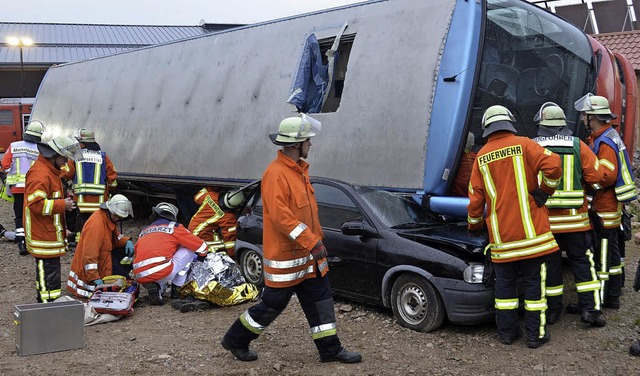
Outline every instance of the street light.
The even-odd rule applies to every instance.
[[[26,93],[24,81],[24,72],[23,51],[23,47],[28,47],[34,44],[32,39],[27,37],[7,37],[7,41],[9,45],[19,47],[20,51],[20,58],[21,80],[22,98],[26,97]]]

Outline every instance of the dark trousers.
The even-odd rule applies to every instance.
[[[23,212],[24,194],[20,193],[16,193],[18,194],[13,194],[14,200],[13,205],[14,217],[14,221],[15,229],[23,229]],[[17,236],[24,236],[24,230],[21,231],[23,232],[19,235],[16,233]]]
[[[36,268],[36,278],[37,300],[40,303],[44,303],[53,301],[61,296],[61,266],[59,257],[53,258],[35,258]]]
[[[120,264],[120,262],[126,255],[125,248],[121,247],[120,248],[116,248],[112,250],[111,254],[112,258],[112,275],[119,275],[129,277],[132,270],[132,264],[124,265]]]
[[[620,296],[622,284],[622,264],[619,246],[619,230],[616,228],[611,229],[603,228],[595,233],[595,245],[598,257],[598,275],[601,282],[601,290],[600,295],[603,302],[607,300],[616,299]]]
[[[225,343],[234,348],[246,348],[252,340],[256,339],[283,311],[287,306],[294,292],[299,300],[310,327],[312,337],[321,357],[332,357],[341,351],[342,347],[336,332],[336,321],[331,289],[328,276],[308,279],[297,285],[286,288],[275,288],[265,287],[261,301],[244,312],[233,324],[224,336]]]
[[[600,285],[596,272],[596,268],[594,258],[594,254],[591,248],[591,241],[589,232],[581,232],[565,233],[555,234],[555,238],[561,250],[548,255],[546,259],[547,269],[547,279],[546,283],[547,289],[547,294],[548,310],[560,312],[563,308],[563,304],[562,300],[563,292],[562,251],[566,253],[575,282],[578,294],[578,304],[581,310],[600,310],[600,299],[599,295]]]
[[[545,294],[546,268],[543,256],[530,259],[503,263],[494,263],[496,278],[495,294],[496,310],[496,321],[500,338],[515,338],[520,332],[520,325],[518,321],[518,277],[521,276],[525,308],[525,331],[528,339],[542,338],[546,332],[546,299]]]

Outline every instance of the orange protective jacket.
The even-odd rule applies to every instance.
[[[194,201],[201,206],[191,219],[188,229],[195,235],[202,239],[215,251],[223,250],[233,257],[235,248],[237,216],[233,213],[223,211],[218,204],[219,196],[219,192],[206,188],[202,188],[194,197]]]
[[[528,138],[516,136],[509,132],[501,131],[489,135],[488,141],[480,151],[474,164],[469,185],[468,226],[470,230],[475,231],[482,229],[485,221],[483,217],[486,202],[487,217],[486,222],[489,234],[492,262],[502,263],[543,256],[559,249],[550,228],[546,206],[538,207],[531,193],[539,187],[550,196],[555,191],[562,173],[560,157]],[[538,184],[538,171],[543,173],[542,183]]]
[[[133,269],[135,279],[140,283],[154,282],[162,279],[171,274],[173,267],[172,257],[180,247],[184,247],[195,252],[199,255],[205,256],[208,252],[208,248],[205,242],[191,233],[181,224],[163,219],[158,219],[142,230],[135,245]]]
[[[106,171],[107,186],[103,195],[77,194],[74,193],[73,198],[77,205],[78,209],[81,213],[91,213],[99,209],[99,205],[107,200],[109,196],[109,191],[117,187],[117,172],[110,158],[105,153],[105,160],[104,160]],[[66,165],[62,167],[62,172],[61,176],[63,179],[72,180],[76,172],[76,164],[73,160],[69,160]]]
[[[569,209],[549,208],[549,218],[551,229],[554,234],[559,233],[569,233],[587,231],[591,229],[588,213],[588,203],[585,196],[584,204],[579,208]],[[604,178],[603,170],[596,156],[590,148],[584,142],[580,141],[580,158],[582,166],[582,177],[583,181],[589,184],[598,184]]]
[[[59,257],[66,253],[66,236],[64,191],[62,182],[60,178],[60,171],[47,159],[40,154],[27,173],[25,191],[24,195],[25,199],[23,217],[27,249],[29,253],[38,258],[50,258]]]
[[[93,213],[89,218],[83,228],[83,234],[77,246],[71,265],[67,286],[67,290],[79,297],[89,297],[92,293],[95,287],[93,281],[97,279],[101,279],[112,274],[112,262],[111,253],[113,249],[125,246],[130,237],[121,235],[116,225],[110,218],[108,210],[102,209]]]
[[[597,156],[603,173],[603,177],[598,186],[594,188],[601,188],[596,190],[593,196],[592,203],[593,208],[603,221],[603,227],[611,229],[620,227],[622,212],[622,204],[618,200],[614,189],[618,173],[618,164],[615,150],[605,143],[601,143]],[[592,145],[594,140],[603,133],[609,130],[611,127],[607,126],[589,136],[590,145]]]
[[[328,270],[327,259],[314,260],[310,253],[314,246],[323,238],[323,234],[318,215],[318,209],[313,189],[310,183],[308,171],[309,164],[305,160],[294,161],[278,151],[276,159],[272,161],[265,171],[262,178],[261,191],[264,213],[263,245],[264,249],[264,274],[265,284],[270,287],[288,287],[296,285],[307,279],[316,277],[315,263],[323,277]]]

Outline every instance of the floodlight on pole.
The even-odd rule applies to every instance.
[[[20,53],[20,62],[21,78],[21,82],[22,98],[26,97],[26,92],[24,78],[24,68],[23,51],[23,47],[28,47],[33,45],[34,43],[32,39],[27,37],[7,37],[7,43],[12,46],[16,46],[19,47]]]

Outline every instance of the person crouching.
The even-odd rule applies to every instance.
[[[186,281],[187,273],[194,258],[194,251],[200,260],[204,260],[209,250],[205,242],[193,234],[181,224],[177,223],[178,209],[174,204],[162,202],[155,206],[151,217],[152,223],[142,230],[135,245],[135,249],[133,267],[134,277],[147,291],[152,305],[163,305],[163,300],[162,296],[171,282],[173,290],[181,287]]]

